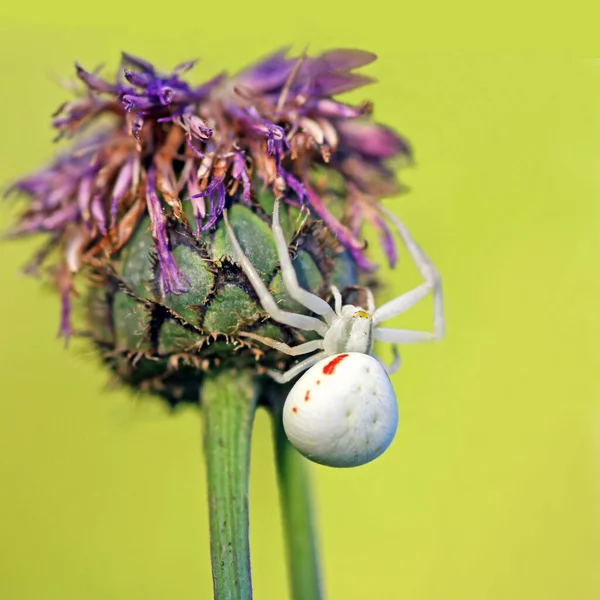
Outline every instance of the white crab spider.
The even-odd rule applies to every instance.
[[[416,243],[404,225],[389,211],[381,209],[394,226],[421,274],[425,282],[376,309],[372,292],[367,288],[367,309],[348,304],[343,305],[340,291],[332,285],[334,308],[318,296],[300,287],[279,220],[279,199],[274,203],[272,227],[284,285],[289,296],[321,318],[284,311],[278,305],[240,245],[224,211],[224,218],[229,237],[241,266],[257,294],[264,310],[275,321],[302,330],[314,331],[322,338],[293,346],[251,333],[243,334],[293,357],[315,352],[285,372],[269,370],[269,375],[279,383],[286,383],[302,372],[308,370],[296,383],[288,395],[283,409],[283,422],[286,435],[299,452],[314,461],[325,465],[341,467],[358,466],[369,462],[384,452],[393,440],[397,428],[398,412],[395,394],[388,375],[398,371],[400,361],[395,344],[424,342],[441,338],[445,332],[441,283],[437,270]],[[431,292],[433,293],[433,333],[378,327],[380,323],[406,311]],[[394,344],[394,359],[392,365],[386,365],[372,353],[375,340]]]

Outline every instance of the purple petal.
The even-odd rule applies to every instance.
[[[115,227],[118,203],[126,194],[131,184],[133,175],[135,159],[132,158],[127,161],[120,170],[113,188],[111,207],[111,227]]]
[[[120,170],[113,188],[113,201],[118,202],[126,193],[131,184],[133,175],[135,159],[130,157],[124,164]]]
[[[310,92],[315,95],[328,96],[343,93],[375,82],[374,78],[368,76],[351,73],[330,73],[318,77],[314,79],[310,86]]]
[[[53,208],[57,206],[67,198],[71,196],[74,190],[74,181],[59,182],[57,181],[54,188],[50,187],[50,193],[46,196],[42,196],[42,200],[46,208]]]
[[[179,293],[185,291],[184,281],[185,277],[179,269],[170,251],[166,226],[167,219],[163,212],[161,202],[156,193],[155,188],[155,173],[152,167],[148,170],[146,190],[146,200],[151,223],[152,236],[154,240],[159,262],[159,284],[162,294],[171,293]]]
[[[17,227],[13,230],[12,234],[16,237],[26,234],[47,231],[51,231],[53,230],[46,225],[53,225],[55,219],[51,219],[54,215],[54,214],[49,217],[43,213],[39,213],[35,214],[27,214],[23,215]],[[61,221],[66,221],[69,219],[61,219]],[[59,220],[59,225],[61,224]]]
[[[73,204],[67,204],[44,218],[40,224],[39,229],[46,231],[56,231],[66,226],[67,224],[75,221],[79,214],[78,208]]]
[[[280,169],[285,147],[289,149],[289,144],[286,138],[285,133],[282,127],[274,124],[266,120],[262,120],[262,122],[252,126],[252,130],[257,133],[261,133],[267,136],[267,153],[275,158],[276,170],[278,177],[281,173]]]
[[[166,105],[172,104],[185,103],[189,98],[189,94],[188,90],[178,88],[173,86],[169,86],[165,85],[160,90],[158,94],[161,104]]]
[[[79,184],[77,199],[79,210],[84,220],[89,220],[90,206],[93,182],[93,177],[91,174],[84,177]]]
[[[151,74],[155,74],[155,70],[154,66],[150,63],[144,60],[122,51],[122,59],[125,64],[128,64],[144,72]]]
[[[271,55],[236,75],[235,78],[236,83],[253,89],[260,92],[264,92],[282,86],[287,79],[293,67],[295,60],[285,58],[289,48],[289,46]]]
[[[368,260],[364,255],[365,246],[352,237],[351,233],[336,220],[326,208],[323,202],[310,186],[305,185],[310,202],[311,207],[315,212],[326,224],[331,230],[340,242],[350,253],[359,268],[368,271],[373,271],[377,269],[377,266]]]
[[[150,109],[155,106],[156,106],[156,102],[150,98],[146,96],[138,96],[130,94],[127,94],[123,96],[122,100],[125,110],[130,111],[136,110],[134,111],[146,110]]]
[[[196,230],[195,235],[198,237],[201,231],[202,221],[206,214],[204,197],[199,188],[199,184],[195,173],[190,172],[187,182],[187,189],[189,196],[183,200],[186,201],[190,201],[192,205],[193,211],[196,221]]]
[[[226,197],[226,192],[224,184],[221,182],[216,190],[218,199],[217,210],[218,216],[221,215],[225,207]]]
[[[362,122],[353,121],[338,123],[338,132],[340,135],[341,144],[346,148],[356,151],[361,154],[377,158],[390,158],[400,154],[410,156],[411,152],[409,147],[406,141],[392,130],[384,126],[368,122]]]
[[[211,228],[217,220],[217,216],[215,207],[214,197],[212,193],[208,198],[210,199],[210,211],[208,214],[208,218],[207,222],[202,225],[200,230],[205,231]]]
[[[304,198],[308,197],[307,192],[302,183],[289,173],[282,170],[282,174],[287,185],[290,188],[295,192],[301,204],[305,203],[304,202]]]
[[[198,61],[198,59],[195,59],[187,61],[181,63],[174,68],[173,72],[176,74],[190,70],[195,66]]]
[[[212,137],[214,132],[213,128],[208,127],[205,123],[199,116],[191,114],[184,114],[179,117],[179,123],[189,136],[196,138],[202,141],[206,141]]]
[[[376,224],[380,231],[379,238],[383,248],[388,258],[389,266],[393,268],[396,265],[398,256],[397,254],[397,250],[391,231],[383,219],[377,216]]]
[[[91,212],[94,219],[100,231],[104,235],[106,235],[106,221],[105,212],[102,195],[99,193],[94,195],[91,202]]]
[[[376,54],[358,49],[335,49],[322,53],[316,60],[322,64],[326,64],[329,70],[334,71],[347,71],[362,67],[375,61],[378,58]]]
[[[61,274],[59,284],[61,303],[61,313],[59,331],[59,336],[65,338],[65,343],[68,343],[69,338],[72,333],[71,320],[70,322],[71,304],[70,298],[71,292],[71,279],[65,274]]]
[[[77,76],[86,84],[88,88],[101,93],[115,93],[115,86],[109,83],[96,75],[85,70],[77,63],[75,63],[76,71]]]
[[[224,178],[219,178],[213,179],[207,187],[202,193],[203,196],[210,198],[210,208],[209,219],[201,228],[202,232],[209,229],[214,225],[224,209],[225,203],[225,187],[223,182]],[[217,204],[215,207],[215,191],[217,196]]]
[[[321,116],[326,118],[349,119],[353,119],[362,116],[365,111],[365,107],[354,107],[325,98],[311,102],[307,102],[306,107],[308,109],[312,109]]]
[[[204,160],[205,156],[205,155],[197,149],[194,146],[192,141],[189,137],[185,137],[186,144],[195,155]]]
[[[191,199],[192,206],[194,215],[196,220],[196,224],[197,228],[195,234],[198,238],[202,229],[202,220],[204,219],[206,212],[205,202],[204,197],[196,197]]]
[[[154,79],[154,75],[149,73],[139,73],[128,69],[124,69],[123,73],[126,80],[132,85],[137,87],[146,88]]]
[[[250,204],[251,188],[251,183],[246,167],[246,158],[241,152],[237,151],[234,155],[233,158],[232,177],[239,181],[241,178],[243,185],[243,193],[242,198],[246,204]]]

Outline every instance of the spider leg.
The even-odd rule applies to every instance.
[[[323,316],[328,323],[332,322],[335,315],[334,311],[327,302],[318,296],[300,287],[294,267],[293,267],[284,233],[279,220],[279,199],[274,202],[272,228],[280,264],[282,277],[286,290],[293,299],[316,314]]]
[[[400,314],[404,312],[413,306],[431,291],[433,292],[434,330],[434,338],[438,339],[444,336],[445,326],[443,310],[443,297],[440,277],[433,264],[414,240],[405,225],[393,214],[382,207],[383,212],[394,225],[416,266],[424,279],[425,283],[376,309],[373,315],[373,324],[375,325]]]
[[[372,316],[376,308],[375,306],[375,302],[372,290],[370,288],[366,287],[367,305],[367,312]]]
[[[320,320],[311,316],[298,314],[282,310],[271,295],[258,272],[254,266],[244,253],[229,222],[226,209],[223,214],[226,227],[231,243],[244,272],[252,285],[258,296],[263,309],[268,313],[271,318],[280,323],[303,330],[315,331],[323,337],[326,333],[328,329],[327,324]]]
[[[435,335],[429,332],[415,331],[411,330],[384,328],[376,328],[373,330],[374,340],[395,344],[398,343],[403,344],[427,342],[435,339]]]
[[[374,355],[377,360],[381,363],[384,368],[385,372],[389,375],[391,375],[397,372],[401,364],[401,359],[396,345],[392,346],[393,354],[393,360],[391,364],[386,364],[381,358],[376,355]]]
[[[286,344],[267,337],[262,336],[249,332],[241,332],[237,335],[250,338],[260,342],[285,354],[292,356],[296,356],[309,353],[315,350],[323,350],[323,340],[318,340],[310,341],[294,346],[290,346]]]
[[[287,371],[283,372],[275,370],[268,370],[267,373],[276,381],[281,384],[286,383],[302,372],[306,370],[315,364],[320,360],[326,357],[327,353],[323,351],[313,355],[296,364]]]
[[[335,313],[339,316],[341,316],[342,302],[342,297],[340,292],[338,288],[334,285],[333,286],[332,284],[331,289],[334,299]]]

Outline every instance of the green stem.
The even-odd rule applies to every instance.
[[[252,377],[248,373],[224,372],[205,378],[202,389],[202,406],[204,429],[204,449],[207,472],[212,568],[215,600],[251,600],[252,592],[249,545],[248,486],[251,429],[256,405],[257,395]]]
[[[307,461],[295,450],[286,437],[282,421],[282,408],[286,390],[281,388],[277,390],[269,390],[272,404],[273,429],[278,480],[285,536],[288,567],[292,600],[321,600],[323,596],[317,547],[316,532],[310,492],[310,483],[307,471]]]

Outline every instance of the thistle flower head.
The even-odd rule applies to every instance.
[[[28,203],[12,233],[15,237],[43,232],[50,239],[29,265],[33,269],[48,263],[62,299],[61,334],[72,334],[71,306],[75,302],[76,274],[87,291],[77,302],[85,304],[88,320],[100,319],[107,331],[100,333],[96,322],[93,338],[116,355],[127,355],[129,373],[134,360],[162,357],[159,322],[175,323],[186,335],[188,346],[169,347],[163,357],[172,368],[182,354],[195,367],[205,360],[208,341],[234,335],[237,327],[207,322],[208,305],[230,283],[243,287],[220,244],[221,215],[226,206],[239,206],[237,217],[244,226],[261,229],[275,197],[283,199],[292,217],[301,209],[311,217],[289,235],[297,250],[309,254],[319,275],[317,283],[305,282],[325,290],[333,277],[341,277],[339,258],[344,257],[353,269],[343,282],[347,285],[357,282],[356,273],[372,271],[376,266],[368,260],[359,230],[366,220],[380,232],[381,242],[391,264],[396,260],[395,246],[377,207],[378,199],[398,192],[400,187],[388,160],[410,157],[410,148],[400,136],[371,119],[371,104],[348,105],[333,97],[371,82],[370,78],[354,71],[376,59],[373,54],[358,50],[331,50],[316,56],[289,57],[284,49],[229,78],[223,72],[199,86],[188,83],[187,76],[195,61],[184,62],[165,74],[146,61],[124,53],[118,75],[112,80],[76,64],[76,75],[82,83],[82,93],[56,110],[52,123],[58,138],[72,139],[67,150],[46,167],[16,182],[9,190],[28,196]],[[249,310],[238,318],[240,327],[261,322],[259,310]],[[136,312],[137,341],[123,331],[125,320]],[[272,282],[276,277],[276,264],[261,266]],[[204,307],[190,316],[195,301]],[[263,234],[268,249],[268,228]]]

